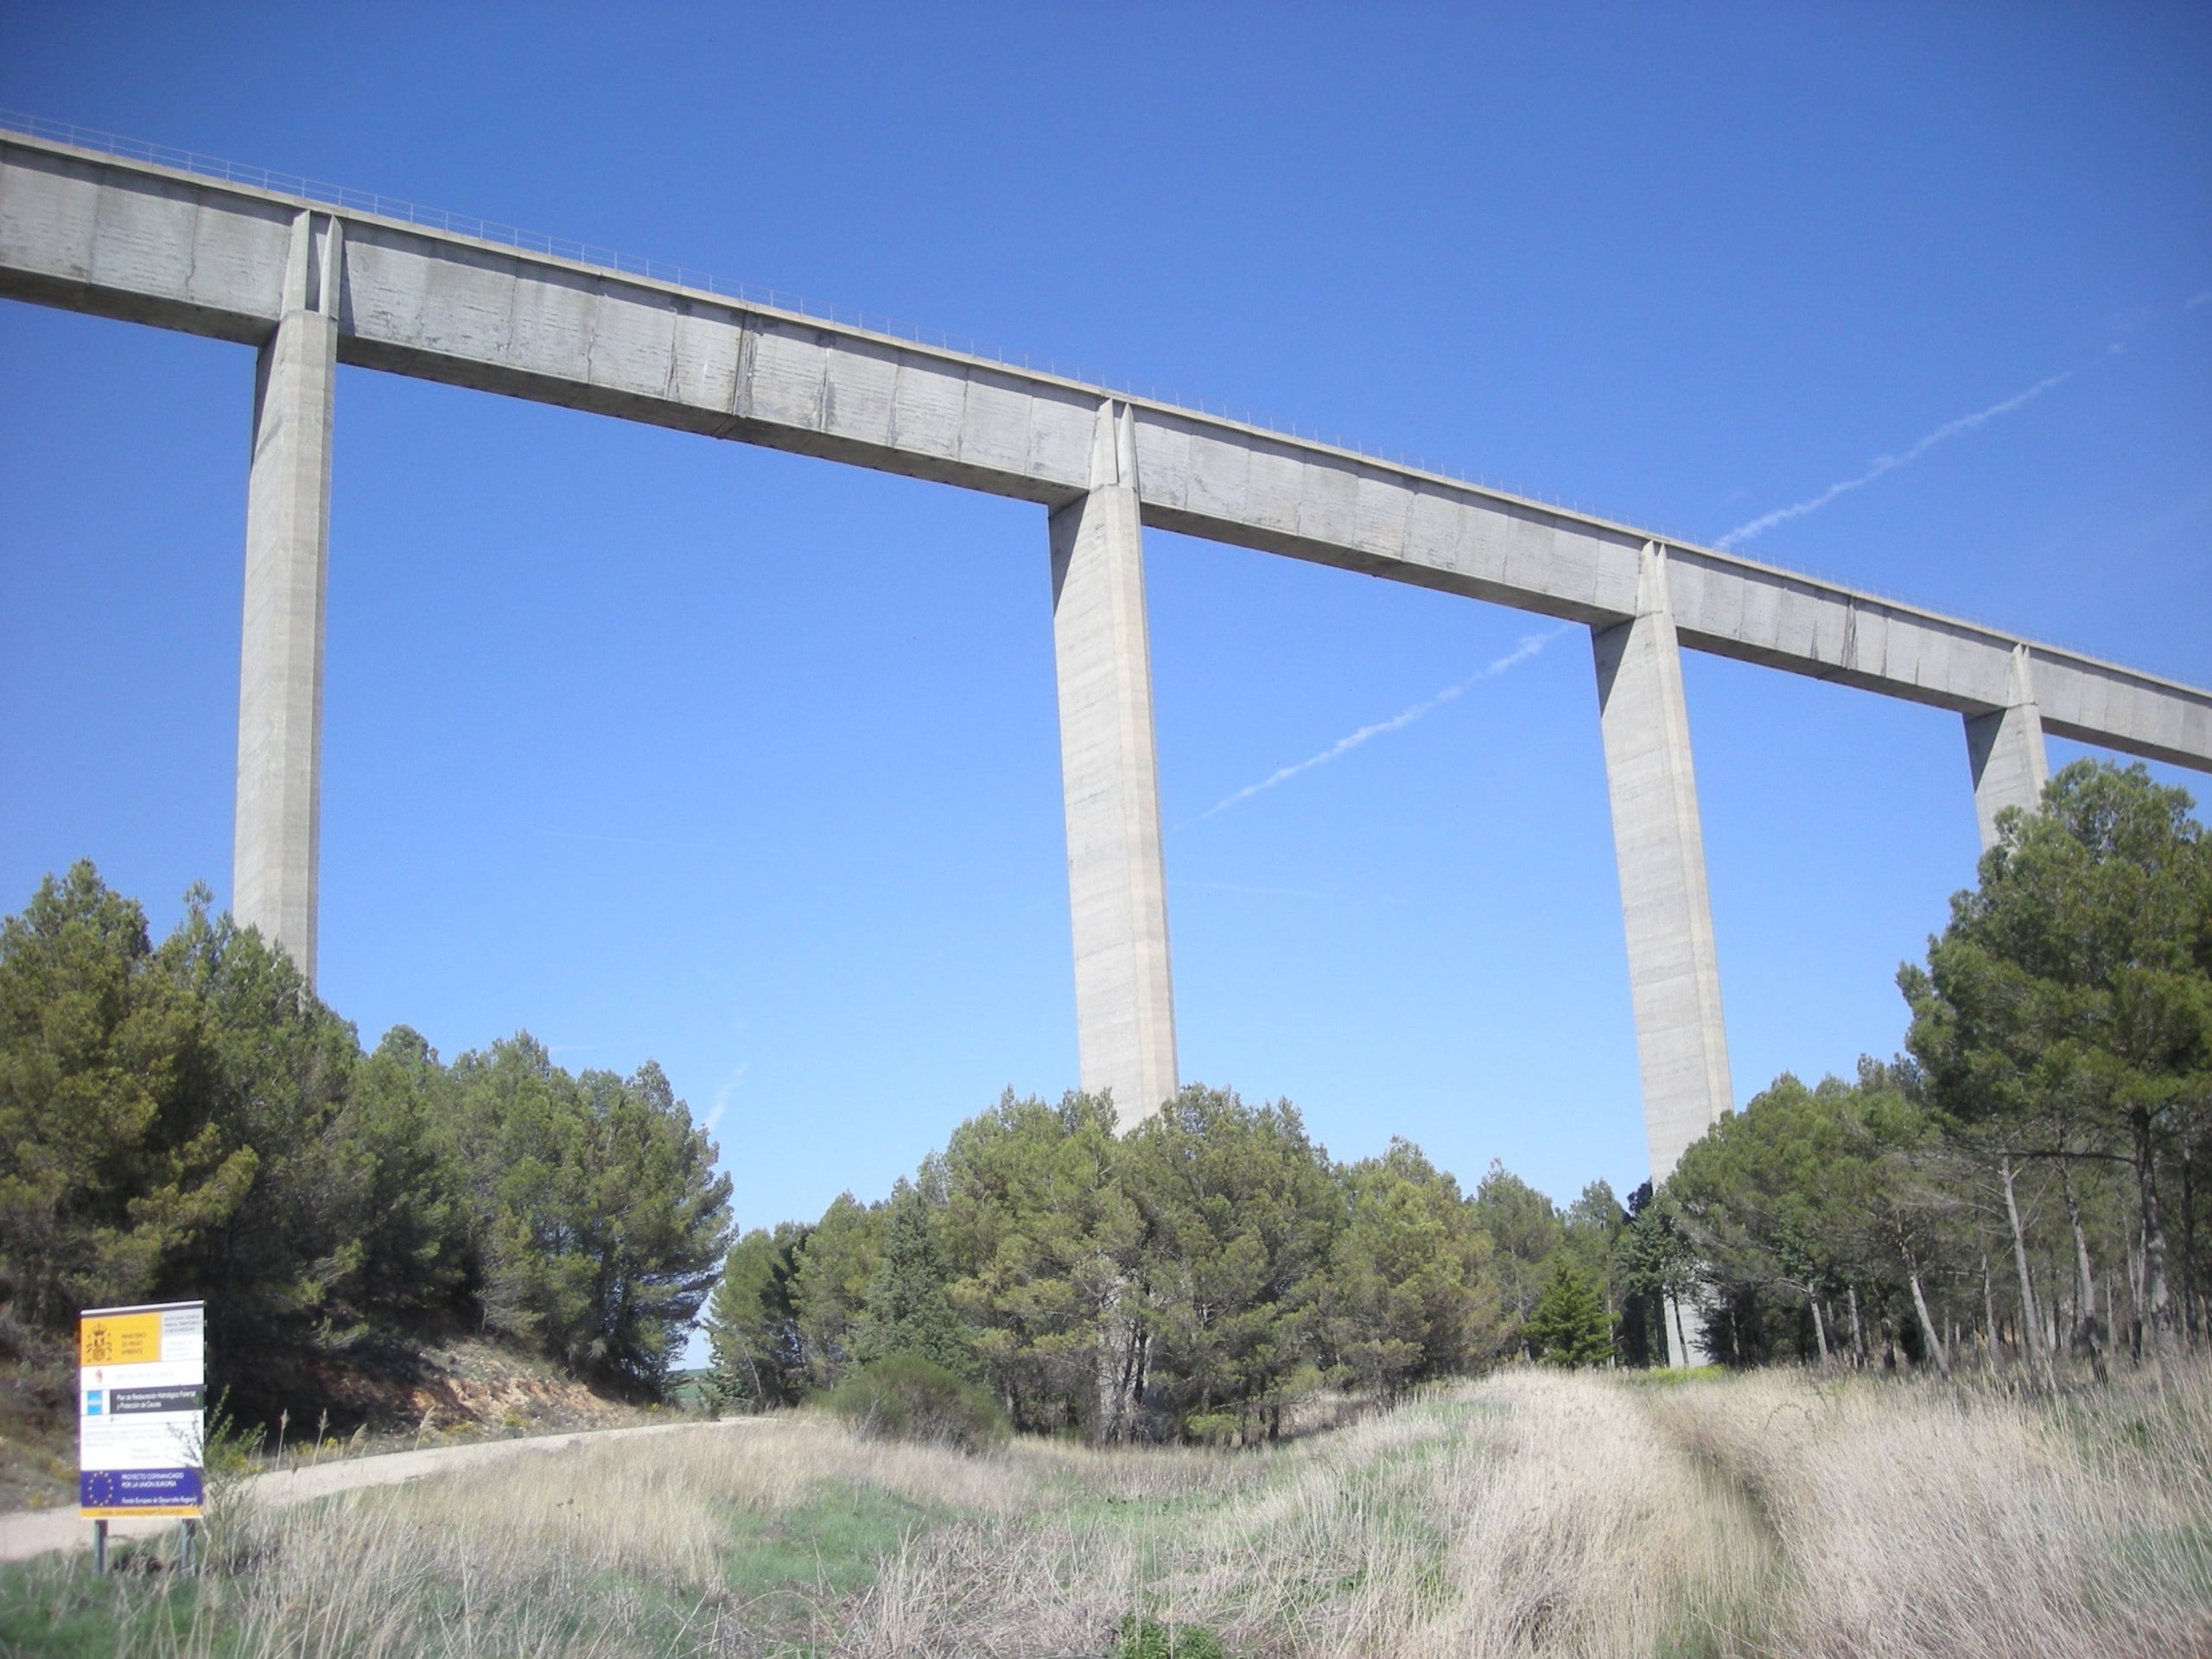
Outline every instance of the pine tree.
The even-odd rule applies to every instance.
[[[1102,1435],[1114,1433],[1114,1408],[1101,1397],[1118,1398],[1122,1381],[1135,1386],[1137,1321],[1120,1295],[1143,1227],[1120,1182],[1112,1107],[1109,1102],[1071,1092],[1056,1106],[1007,1090],[996,1107],[955,1129],[942,1160],[944,1205],[933,1212],[932,1230],[950,1274],[948,1292],[973,1336],[978,1371],[1020,1428],[1048,1431],[1087,1425]]]
[[[1414,1383],[1462,1371],[1474,1353],[1487,1351],[1497,1336],[1497,1300],[1491,1274],[1491,1243],[1452,1176],[1436,1169],[1416,1145],[1395,1138],[1385,1155],[1337,1168],[1336,1176],[1344,1202],[1344,1222],[1331,1260],[1323,1334],[1325,1350],[1338,1373],[1361,1389],[1389,1398],[1401,1394]]]
[[[1309,1140],[1297,1109],[1287,1101],[1250,1106],[1234,1092],[1192,1084],[1119,1144],[1122,1181],[1146,1228],[1132,1273],[1144,1309],[1147,1399],[1173,1415],[1179,1429],[1192,1439],[1278,1437],[1284,1405],[1315,1385],[1327,1268],[1346,1210],[1325,1150]]]
[[[866,1308],[854,1338],[854,1354],[864,1364],[899,1353],[915,1354],[960,1376],[972,1378],[976,1368],[972,1344],[954,1308],[946,1287],[950,1276],[931,1234],[930,1217],[920,1192],[902,1180],[892,1198],[881,1266],[868,1292]]]
[[[1588,1278],[1568,1261],[1559,1259],[1522,1329],[1531,1356],[1558,1367],[1577,1367],[1603,1363],[1611,1354],[1610,1324],[1599,1293]]]
[[[727,1254],[721,1276],[709,1301],[705,1322],[713,1363],[708,1388],[717,1404],[750,1412],[796,1403],[804,1384],[804,1350],[791,1303],[795,1255],[805,1235],[800,1227],[785,1222],[772,1233],[758,1228],[746,1234]]]

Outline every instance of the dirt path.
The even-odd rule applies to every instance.
[[[765,1420],[740,1418],[716,1422],[689,1422],[573,1432],[330,1460],[272,1471],[249,1478],[242,1489],[251,1502],[279,1508],[362,1488],[393,1484],[531,1453],[551,1454],[588,1443],[601,1443],[633,1437],[692,1433],[753,1431],[763,1427]],[[45,1554],[90,1548],[93,1525],[69,1508],[0,1514],[0,1561],[20,1560]],[[174,1520],[149,1519],[111,1522],[111,1538],[153,1536],[175,1527]]]

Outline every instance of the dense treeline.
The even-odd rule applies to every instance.
[[[2201,1339],[2206,1311],[2207,1162],[2212,1160],[2212,853],[2184,792],[2157,785],[2144,770],[2080,761],[2052,779],[2040,813],[2012,815],[1925,962],[1898,976],[1911,1018],[1904,1057],[1809,1089],[1786,1075],[1690,1149],[1654,1207],[1648,1232],[1719,1359],[1746,1363],[1779,1357],[1957,1366],[1962,1360],[2046,1365],[2062,1356],[2101,1369],[2116,1350],[2136,1362]]]
[[[1386,1397],[1515,1351],[1586,1364],[1610,1353],[1610,1322],[1601,1296],[1612,1237],[1628,1221],[1601,1183],[1563,1217],[1550,1200],[1495,1166],[1472,1197],[1407,1141],[1357,1163],[1333,1162],[1287,1103],[1252,1106],[1230,1091],[1192,1086],[1119,1140],[1108,1103],[1072,1093],[1056,1105],[1008,1096],[963,1125],[887,1201],[868,1207],[842,1195],[815,1224],[751,1231],[734,1246],[708,1313],[716,1387],[731,1404],[750,1409],[794,1402],[892,1353],[913,1352],[988,1386],[1020,1428],[1078,1431],[1102,1441],[1168,1436],[1247,1440],[1278,1434],[1287,1406],[1327,1385]]]
[[[709,1286],[727,1242],[728,1179],[714,1173],[715,1150],[659,1071],[567,1073],[525,1034],[445,1065],[418,1034],[399,1027],[365,1054],[353,1030],[307,990],[289,960],[192,895],[179,926],[156,946],[142,911],[80,862],[0,926],[0,1343],[54,1362],[81,1306],[207,1297],[213,1383],[249,1410],[280,1404],[265,1392],[276,1358],[340,1355],[378,1326],[461,1321],[540,1345],[582,1376],[645,1392],[658,1389]]]
[[[206,1294],[217,1372],[254,1409],[272,1356],[340,1354],[378,1327],[461,1320],[539,1345],[584,1377],[658,1391],[709,1289],[714,1390],[728,1405],[762,1409],[833,1388],[876,1360],[910,1355],[988,1388],[1017,1427],[1116,1439],[1272,1437],[1300,1397],[1333,1386],[1383,1397],[1502,1358],[1641,1365],[1700,1349],[1725,1363],[1979,1363],[2151,1361],[2203,1333],[2212,1239],[2212,851],[2185,796],[2131,769],[2082,762],[2053,779],[2039,813],[2012,815],[1925,959],[1898,976],[1910,1018],[1903,1055],[1809,1088],[1785,1075],[1689,1149],[1667,1184],[1621,1202],[1599,1181],[1564,1209],[1495,1163],[1470,1195],[1409,1142],[1347,1164],[1312,1141],[1295,1108],[1194,1085],[1122,1138],[1107,1101],[1005,1099],[965,1124],[880,1204],[840,1196],[817,1221],[752,1231],[734,1242],[715,1150],[659,1071],[566,1073],[526,1034],[444,1064],[416,1033],[397,1027],[370,1053],[279,955],[194,897],[178,928],[156,946],[140,909],[79,864],[0,926],[0,1348],[59,1357],[79,1306]]]
[[[842,1195],[817,1223],[748,1233],[734,1249],[709,1311],[717,1388],[734,1404],[789,1404],[887,1353],[912,1351],[988,1386],[1020,1427],[1123,1437],[1251,1438],[1273,1433],[1298,1395],[1332,1384],[1384,1395],[1503,1357],[1645,1366],[1700,1352],[1736,1365],[1783,1360],[1936,1366],[2075,1356],[2093,1367],[2197,1340],[2207,1310],[2205,1164],[2212,1158],[2212,853],[2183,792],[2157,786],[2143,769],[2080,762],[2054,778],[2039,814],[2013,814],[1922,966],[1899,971],[1910,1020],[1904,1056],[1809,1088],[1787,1074],[1690,1148],[1665,1186],[1619,1202],[1601,1181],[1564,1210],[1495,1163],[1471,1197],[1402,1141],[1380,1158],[1338,1165],[1308,1139],[1295,1109],[1195,1086],[1118,1142],[1106,1104],[1072,1094],[1056,1106],[1011,1097],[962,1128],[886,1203],[867,1207]]]

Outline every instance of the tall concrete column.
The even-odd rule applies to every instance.
[[[1088,494],[1052,513],[1050,522],[1055,650],[1075,971],[1081,1086],[1093,1094],[1111,1089],[1122,1130],[1155,1113],[1178,1084],[1133,414],[1109,400],[1096,416]]]
[[[1684,692],[1663,550],[1648,543],[1643,553],[1636,617],[1592,633],[1604,751],[1623,906],[1649,1154],[1655,1184],[1670,1175],[1684,1150],[1733,1103]],[[1692,1311],[1669,1307],[1667,1325],[1672,1363],[1701,1363]]]
[[[316,969],[320,765],[333,398],[342,267],[342,228],[327,219],[319,237],[311,214],[303,211],[295,219],[280,320],[258,355],[247,513],[232,893],[233,915],[289,952],[311,987]]]
[[[1974,780],[1975,804],[1983,851],[1992,849],[1999,839],[1997,816],[2008,807],[2018,806],[2031,813],[2038,810],[2049,772],[2039,709],[2034,693],[2028,648],[2023,645],[2014,646],[2008,679],[2006,708],[1989,714],[1965,716],[1965,730]]]

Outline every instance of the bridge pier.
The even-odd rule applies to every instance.
[[[1092,439],[1088,492],[1050,515],[1054,639],[1075,974],[1081,1087],[1092,1094],[1111,1090],[1122,1130],[1153,1115],[1178,1090],[1177,1068],[1133,412],[1109,398],[1098,410]]]
[[[293,221],[280,320],[257,361],[248,496],[232,908],[239,925],[255,926],[291,957],[311,987],[316,972],[321,737],[332,425],[343,233],[339,220],[328,219],[318,248],[312,213],[302,210]]]
[[[2049,772],[2040,710],[2035,696],[2028,651],[2024,645],[2014,645],[2006,690],[2006,707],[1995,712],[1964,716],[1965,731],[1974,779],[1975,807],[1984,852],[1998,843],[1998,814],[2016,805],[2031,813],[2038,810]]]
[[[1670,1175],[1684,1150],[1733,1104],[1719,977],[1679,652],[1663,550],[1647,543],[1641,556],[1636,614],[1630,621],[1592,631],[1602,735],[1625,930],[1649,1154],[1655,1185]],[[1669,1362],[1676,1364],[1705,1363],[1685,1310],[1669,1307]]]

